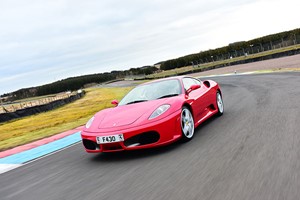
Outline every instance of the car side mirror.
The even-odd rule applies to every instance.
[[[118,106],[119,102],[116,100],[114,100],[110,103],[116,106]]]
[[[201,85],[192,85],[186,92],[186,94],[188,94],[193,91],[201,87],[199,86]]]

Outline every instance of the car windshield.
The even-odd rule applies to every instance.
[[[181,93],[181,88],[179,80],[175,79],[169,79],[171,80],[167,80],[156,82],[151,83],[139,86],[138,86],[132,90],[120,101],[119,105],[123,105],[137,103],[152,100],[169,97],[176,96]]]

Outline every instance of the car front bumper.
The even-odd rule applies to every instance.
[[[90,132],[82,131],[81,133],[82,141],[86,151],[90,153],[106,152],[110,152],[128,150],[132,150],[150,148],[164,145],[168,144],[180,139],[181,135],[181,128],[180,121],[181,109],[172,114],[160,120],[149,123],[142,125],[120,130],[120,131],[111,131],[101,132],[103,131],[95,132]],[[124,141],[120,142],[109,143],[103,144],[97,144],[96,139],[97,136],[105,136],[116,135],[119,134],[123,134]]]

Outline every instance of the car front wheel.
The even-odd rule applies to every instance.
[[[224,113],[224,106],[222,97],[219,91],[216,93],[216,99],[218,111],[217,115],[220,116]]]
[[[188,141],[192,139],[194,135],[194,120],[191,112],[188,108],[184,106],[182,109],[181,116],[181,122],[182,136],[182,140],[184,141]]]

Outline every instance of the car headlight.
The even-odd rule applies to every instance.
[[[93,122],[95,117],[93,116],[86,124],[85,126],[87,129],[91,127],[89,126],[91,126]]]
[[[153,119],[159,116],[165,112],[170,108],[170,105],[169,104],[165,104],[163,105],[162,105],[155,110],[151,115],[149,118],[150,119],[148,120]]]

